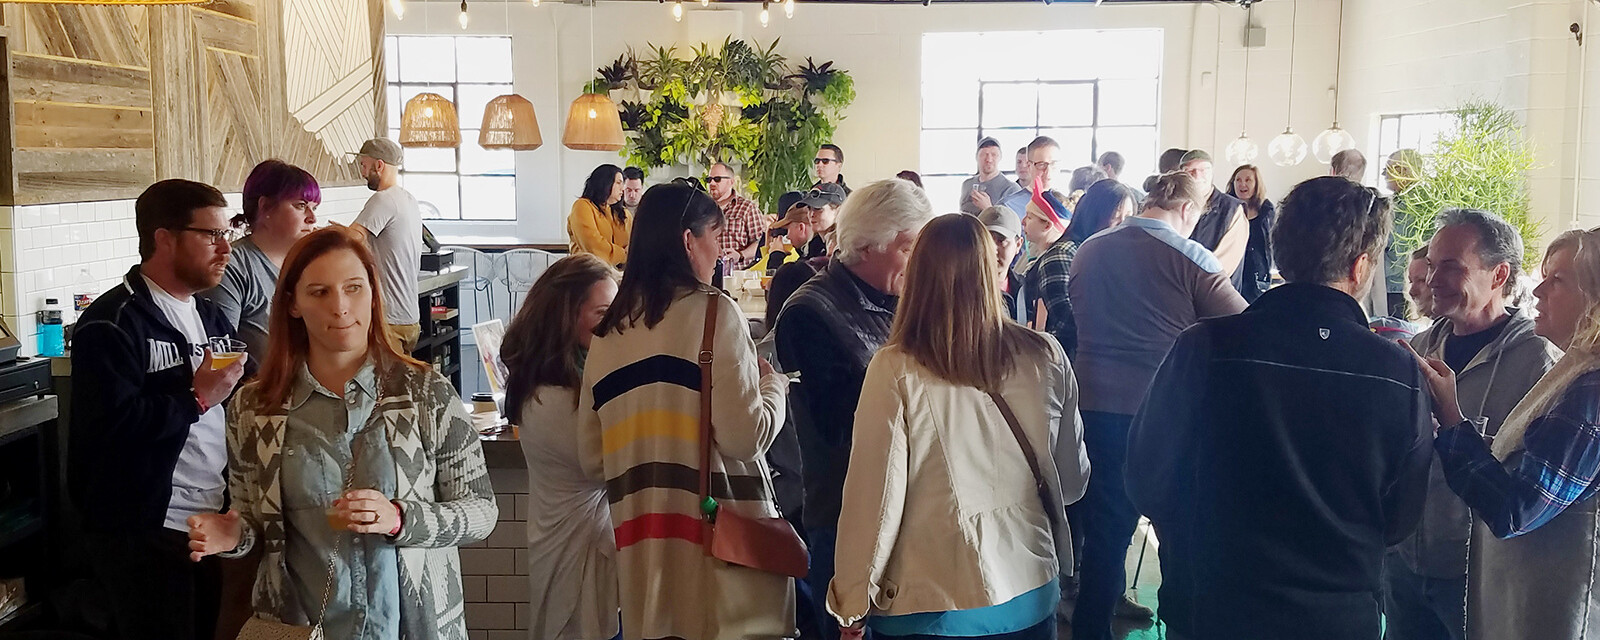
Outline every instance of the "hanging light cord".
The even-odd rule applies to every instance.
[[[1583,151],[1584,129],[1584,119],[1581,115],[1585,106],[1585,84],[1588,55],[1580,40],[1579,46],[1578,100],[1580,116],[1577,120],[1577,134],[1575,138],[1575,152],[1574,157],[1578,162],[1578,167],[1575,171],[1572,200],[1573,204],[1572,216],[1570,224],[1572,229],[1581,228],[1579,219],[1582,190],[1582,179],[1581,160]],[[1590,12],[1589,2],[1583,2],[1583,23],[1580,33],[1588,36],[1588,31]]]
[[[1336,69],[1334,87],[1333,120],[1334,127],[1338,127],[1339,96],[1342,79],[1342,31],[1344,20],[1344,0],[1340,0],[1339,7],[1336,47]]]
[[[1286,120],[1286,132],[1292,130],[1292,112],[1293,96],[1295,52],[1296,46],[1297,16],[1298,0],[1293,0],[1291,4],[1292,8],[1291,29],[1290,66],[1288,89],[1288,94]]]
[[[1245,27],[1244,58],[1244,91],[1242,112],[1241,137],[1245,135],[1248,125],[1248,108],[1250,103],[1248,91],[1250,62],[1250,51],[1249,32],[1253,24],[1253,4],[1247,7],[1247,19]]]
[[[592,74],[595,67],[595,61],[594,57],[595,41],[594,20],[593,11],[597,0],[589,0],[590,6],[589,16],[591,60],[590,69]]]

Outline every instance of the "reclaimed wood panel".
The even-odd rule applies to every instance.
[[[150,108],[152,104],[150,73],[147,69],[34,54],[14,53],[12,57],[12,99]]]
[[[16,146],[28,148],[101,148],[154,149],[153,115],[149,110],[94,107],[53,103],[39,103],[17,102],[14,108]]]
[[[221,49],[245,54],[256,55],[256,25],[252,22],[244,21],[218,13],[195,8],[187,8],[199,39],[200,45],[204,47]]]
[[[152,150],[63,150],[17,149],[11,155],[16,178],[15,204],[30,204],[84,200],[86,194],[96,194],[100,199],[134,197],[154,180],[155,157]]]

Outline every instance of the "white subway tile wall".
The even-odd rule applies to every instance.
[[[118,285],[131,266],[139,262],[133,200],[0,207],[0,315],[22,343],[22,355],[37,354],[36,312],[43,308],[45,298],[57,298],[67,306],[85,269],[96,295]],[[350,225],[372,192],[363,186],[326,188],[318,211],[319,223],[334,222]],[[242,207],[240,194],[226,194],[230,211],[237,212]]]

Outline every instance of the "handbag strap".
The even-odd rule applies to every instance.
[[[328,609],[335,580],[340,547],[347,536],[342,532],[336,532],[335,544],[328,563],[328,567],[323,596],[317,621],[313,628],[313,638],[321,638],[322,626]],[[353,486],[354,473],[361,442],[359,437],[363,432],[358,430],[352,439],[351,448],[351,456],[344,469],[344,477],[340,497],[349,492]]]
[[[712,348],[715,331],[718,291],[708,291],[703,335],[698,360],[701,376],[699,396],[700,400],[699,434],[699,495],[702,518],[710,521],[715,510],[715,504],[709,502],[710,458],[712,442],[711,405],[712,364],[713,354]]]
[[[1057,526],[1056,505],[1042,474],[1035,451],[1023,432],[1018,420],[1008,403],[999,393],[991,391],[987,393],[997,406],[1019,446],[1035,481],[1036,490],[1045,510],[1047,519],[1053,534]]]

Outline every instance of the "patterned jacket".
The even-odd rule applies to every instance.
[[[465,640],[467,635],[457,547],[486,539],[499,517],[480,444],[458,396],[445,378],[433,371],[394,365],[380,369],[378,399],[367,428],[383,427],[397,465],[398,495],[393,497],[403,508],[403,527],[394,541],[399,553],[402,640]],[[287,418],[288,404],[267,413],[254,408],[259,387],[254,382],[238,392],[228,410],[229,483],[234,505],[246,523],[244,538],[230,556],[247,554],[260,539],[266,551],[258,567],[252,603],[256,616],[293,624],[307,624],[307,613],[301,610],[288,578],[285,554],[286,532],[282,507],[280,455]]]

